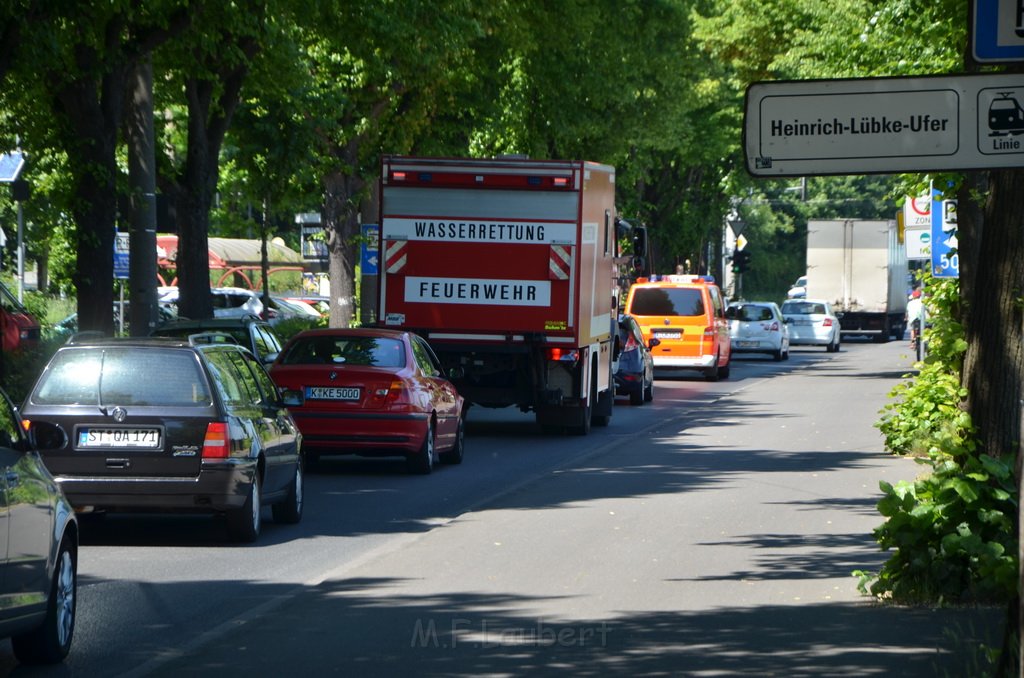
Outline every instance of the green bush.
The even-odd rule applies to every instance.
[[[956,280],[926,280],[926,305],[931,324],[925,331],[929,355],[917,365],[920,373],[897,385],[890,394],[894,401],[883,407],[881,420],[876,424],[884,436],[887,449],[894,454],[914,455],[931,472],[912,482],[880,483],[884,496],[876,506],[886,521],[873,532],[881,548],[893,552],[878,573],[856,571],[861,591],[878,597],[913,603],[939,603],[965,601],[1005,602],[1018,592],[1016,523],[1018,494],[1012,466],[996,458],[979,454],[970,415],[961,408],[967,394],[959,379],[966,343],[958,317],[958,286]]]

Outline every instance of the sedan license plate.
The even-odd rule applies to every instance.
[[[662,339],[680,339],[683,333],[679,332],[667,332],[663,331],[661,332],[654,332],[653,335],[655,338]]]
[[[78,448],[87,448],[158,449],[161,444],[160,428],[134,428],[84,427],[78,429]]]
[[[352,387],[315,387],[307,386],[305,392],[305,398],[311,400],[339,400],[350,401],[359,400],[360,396],[360,389]]]

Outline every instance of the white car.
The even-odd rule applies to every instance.
[[[211,288],[211,296],[214,314],[216,318],[253,316],[262,317],[264,308],[258,292],[242,288],[232,287]],[[159,303],[164,306],[176,307],[179,297],[179,291],[177,287],[160,287],[159,292]]]
[[[777,361],[789,359],[790,340],[788,327],[784,321],[780,308],[773,302],[754,301],[750,302],[735,302],[726,309],[726,317],[729,321],[732,353],[767,353]]]
[[[791,346],[803,345],[824,346],[829,353],[840,351],[841,329],[839,320],[832,310],[828,301],[813,299],[789,299],[782,304],[781,311],[785,322],[789,328]]]
[[[796,298],[806,298],[807,276],[800,276],[793,284],[787,292],[787,297],[791,299]]]

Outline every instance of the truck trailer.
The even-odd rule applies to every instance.
[[[620,253],[615,210],[615,170],[610,166],[584,161],[531,160],[518,158],[466,159],[385,156],[382,160],[380,201],[381,259],[377,322],[382,326],[410,330],[426,338],[460,393],[475,406],[498,408],[515,406],[524,412],[532,411],[544,431],[586,434],[593,425],[608,425],[615,395],[612,368],[613,337],[620,292],[619,262],[631,260]]]
[[[906,312],[908,268],[905,246],[899,240],[896,220],[812,220],[808,222],[806,298],[829,300],[840,321],[842,335],[866,335],[879,342],[902,338],[906,328]]]

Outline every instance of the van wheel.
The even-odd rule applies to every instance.
[[[718,356],[716,356],[715,360],[712,366],[706,369],[704,374],[705,380],[712,382],[718,381],[720,377],[720,369],[718,363]]]

